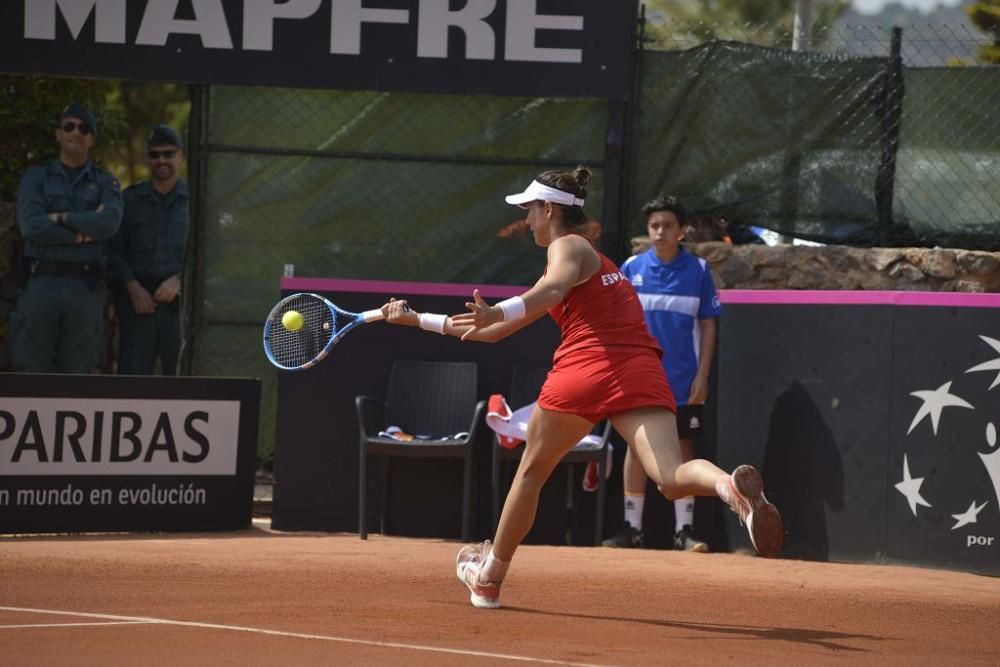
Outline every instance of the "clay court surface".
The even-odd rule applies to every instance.
[[[1000,579],[940,570],[761,559],[744,555],[523,546],[507,579],[499,611],[474,609],[454,575],[455,542],[374,536],[365,543],[352,534],[285,534],[268,532],[265,524],[233,534],[125,535],[0,538],[0,662],[4,665],[498,665],[503,664],[1000,665]]]

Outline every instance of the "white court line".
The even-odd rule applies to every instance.
[[[368,646],[440,653],[544,664],[573,665],[583,667],[602,667],[598,664],[549,659],[545,659],[519,655],[446,648],[422,645],[387,642],[302,633],[280,631],[249,627],[142,617],[133,617],[105,614],[0,606],[0,611],[5,611],[95,618],[129,622],[135,624],[157,624],[252,633],[274,636],[327,641]]]
[[[104,621],[106,622],[83,623],[62,623],[40,624],[26,624],[0,625],[0,629],[48,628],[83,627],[106,626],[135,625],[151,624],[147,621],[122,621],[118,622],[112,621]]]

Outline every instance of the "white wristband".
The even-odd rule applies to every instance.
[[[419,314],[419,327],[424,330],[431,331],[441,334],[445,334],[444,328],[447,320],[447,316],[442,314],[424,313]]]
[[[526,311],[524,301],[520,295],[500,302],[496,304],[503,312],[503,321],[512,321],[521,319],[525,317]]]

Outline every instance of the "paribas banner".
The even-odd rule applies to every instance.
[[[34,397],[3,399],[0,409],[0,469],[6,475],[236,475],[240,406],[238,401],[209,401],[120,399],[111,404],[106,400]]]
[[[153,0],[5,0],[0,3],[0,72],[206,83],[376,90],[593,97],[623,100],[628,95],[636,11],[635,0]]]
[[[247,527],[251,519],[259,405],[259,381],[248,379],[170,378],[1,374],[0,379],[0,532],[72,532],[102,530],[221,530]]]

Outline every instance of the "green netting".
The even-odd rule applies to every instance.
[[[205,177],[199,219],[203,279],[202,314],[194,358],[195,373],[211,375],[259,375],[264,381],[259,454],[266,463],[273,449],[276,372],[268,365],[261,349],[260,325],[279,295],[279,281],[285,265],[294,265],[295,276],[460,283],[528,285],[538,279],[544,263],[544,250],[536,247],[526,230],[512,231],[511,226],[523,217],[521,211],[504,203],[504,195],[521,190],[536,173],[549,168],[565,169],[585,162],[596,166],[586,209],[597,218],[602,210],[604,139],[608,110],[602,101],[217,87],[210,92],[202,161]]]
[[[905,75],[906,92],[903,102],[903,115],[894,194],[895,233],[922,244],[987,249],[1000,247],[1000,190],[997,185],[1000,168],[1000,116],[995,112],[1000,106],[1000,67],[962,67],[954,68],[908,70]]]
[[[995,112],[1000,101],[1000,66],[971,63],[989,40],[964,26],[839,27],[814,36],[813,52],[798,52],[746,43],[767,43],[773,36],[759,26],[727,26],[707,33],[728,34],[739,42],[705,41],[703,31],[690,32],[691,24],[654,15],[652,48],[691,47],[684,50],[654,50],[641,52],[637,110],[638,118],[631,163],[630,231],[641,233],[640,205],[661,190],[683,197],[695,212],[818,241],[859,245],[942,246],[995,250],[1000,248],[1000,191],[994,186],[1000,155],[1000,121]],[[894,37],[899,37],[901,67],[891,80],[889,66]],[[899,91],[900,113],[895,113],[886,91]]]
[[[296,276],[497,284],[530,284],[538,277],[545,255],[525,233],[504,239],[502,230],[522,217],[520,210],[503,204],[503,195],[521,190],[538,168],[430,163],[417,166],[407,162],[249,155],[215,154],[209,158],[209,192],[215,193],[207,204],[201,243],[206,274],[205,299],[213,304],[207,320],[257,322],[278,294],[278,282],[285,264],[294,264]],[[587,204],[600,211],[602,195],[596,187]]]
[[[598,219],[603,207],[605,141],[609,126],[608,104],[593,100],[216,87],[211,90],[203,119],[200,165],[204,178],[197,222],[203,275],[194,372],[202,374],[260,375],[266,379],[261,452],[272,448],[274,375],[260,351],[259,322],[279,295],[278,284],[284,265],[294,265],[297,276],[489,284],[529,284],[539,275],[543,254],[526,234],[509,233],[521,214],[502,200],[542,169],[594,164],[596,177],[586,209]],[[680,196],[693,212],[825,243],[950,246],[1000,248],[1000,195],[995,184],[1000,165],[1000,67],[903,68],[900,114],[887,103],[887,55],[884,30],[876,46],[863,54],[798,52],[738,42],[708,42],[682,51],[642,51],[625,148],[628,219],[621,222],[629,235],[645,232],[640,206],[662,191]],[[840,51],[847,42],[830,40]]]
[[[716,42],[679,52],[648,52],[643,54],[639,92],[639,116],[631,174],[633,187],[630,211],[636,211],[660,191],[679,195],[694,211],[714,213],[735,222],[829,240],[843,240],[877,224],[873,185],[879,164],[880,129],[873,102],[881,85],[885,64],[877,59],[798,53],[737,43]],[[644,233],[644,221],[636,214],[630,220],[632,233]]]
[[[603,160],[603,139],[606,121],[606,102],[595,100],[422,94],[229,87],[213,87],[210,102],[210,144],[287,149],[359,152],[373,157],[389,153],[413,157],[494,158],[501,163],[519,159],[541,164],[550,161]]]

